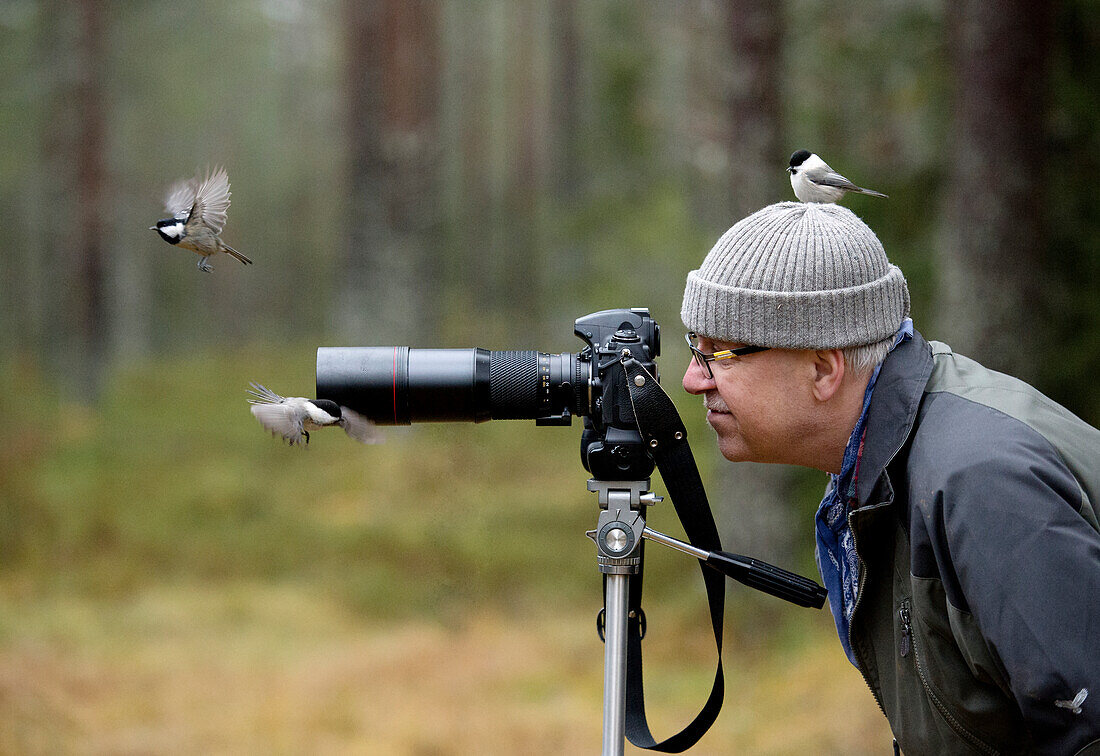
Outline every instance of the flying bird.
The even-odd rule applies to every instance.
[[[225,168],[217,168],[200,181],[199,176],[173,184],[166,198],[166,209],[172,216],[158,221],[150,230],[155,230],[166,242],[191,250],[200,256],[198,268],[207,273],[214,268],[208,262],[209,257],[221,252],[229,254],[244,264],[251,264],[252,260],[223,242],[219,236],[225,223],[230,202],[230,185]]]
[[[858,186],[835,171],[817,155],[804,149],[792,153],[787,171],[790,175],[791,185],[798,200],[802,202],[835,203],[847,193],[852,192],[885,198],[885,194]]]
[[[262,385],[252,382],[249,392],[254,398],[249,400],[251,412],[266,429],[283,438],[292,446],[309,442],[311,430],[331,426],[341,426],[349,437],[362,443],[378,443],[381,439],[376,427],[369,419],[349,408],[340,406],[330,400],[280,396]]]

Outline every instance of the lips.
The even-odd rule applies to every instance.
[[[726,404],[720,400],[716,402],[704,402],[705,406],[708,410],[706,418],[707,422],[717,430],[719,425],[726,426],[726,421],[722,418],[733,417]]]

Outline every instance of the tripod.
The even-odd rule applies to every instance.
[[[609,481],[589,479],[588,490],[597,493],[601,510],[596,529],[585,533],[596,542],[598,569],[605,577],[605,595],[601,626],[605,645],[602,756],[623,756],[626,719],[627,636],[630,619],[639,619],[641,632],[644,627],[644,616],[632,617],[630,607],[630,578],[642,573],[642,540],[649,539],[694,557],[720,572],[745,584],[801,606],[820,608],[825,600],[825,591],[811,580],[755,559],[725,552],[710,552],[653,530],[645,525],[644,509],[663,500],[649,491],[649,480]]]

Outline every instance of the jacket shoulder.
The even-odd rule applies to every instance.
[[[1026,458],[1050,457],[1054,464],[1064,465],[1080,486],[1080,514],[1100,531],[1096,509],[1100,494],[1100,431],[1030,385],[1016,378],[985,367],[976,361],[954,352],[945,343],[932,341],[933,370],[925,390],[925,405],[940,404],[939,411],[944,412],[963,444],[974,444],[974,449],[951,449],[972,461],[984,453],[997,455],[1007,447],[1021,444],[1028,449]],[[1010,456],[1002,458],[1011,463],[1015,460]]]

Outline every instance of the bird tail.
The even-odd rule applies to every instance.
[[[883,198],[888,198],[888,195],[873,190],[861,188],[858,191],[861,193],[872,196]]]
[[[252,264],[253,261],[249,258],[223,242],[222,245],[223,251],[232,256],[244,264]]]

